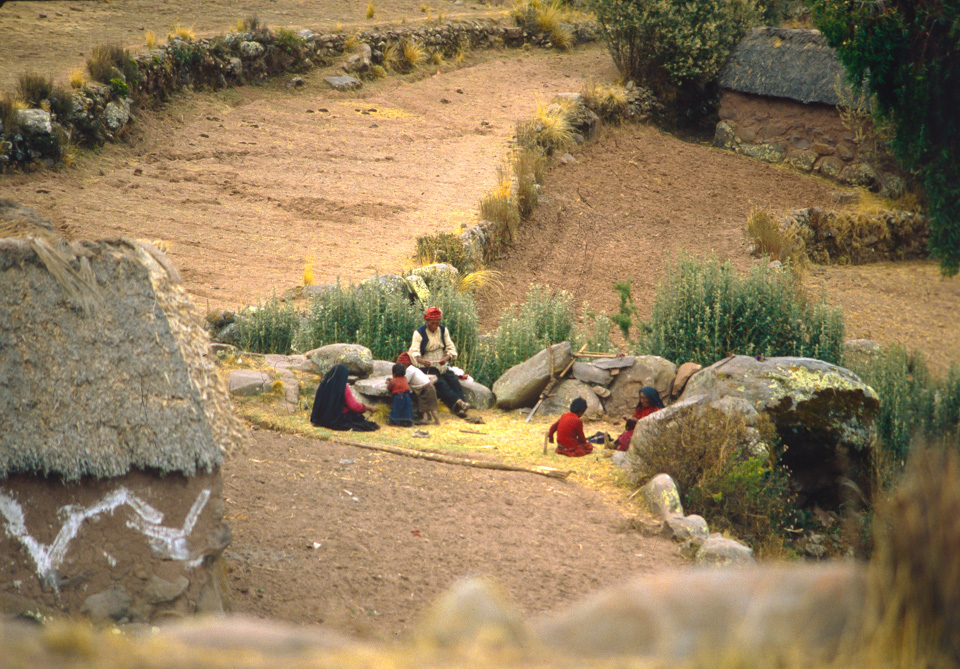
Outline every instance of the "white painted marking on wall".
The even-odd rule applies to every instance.
[[[108,563],[111,567],[116,567],[117,562],[116,559],[105,551],[102,551],[103,556],[105,557]]]
[[[86,508],[73,505],[61,506],[56,515],[66,518],[57,536],[50,545],[42,544],[27,532],[22,506],[13,498],[0,489],[0,512],[6,521],[5,530],[7,535],[20,541],[25,547],[36,565],[36,572],[41,579],[55,582],[57,571],[65,556],[69,544],[77,535],[84,521],[112,511],[125,504],[130,506],[136,516],[125,522],[127,526],[142,533],[149,539],[152,548],[167,557],[178,560],[191,560],[189,564],[200,563],[202,556],[192,560],[187,540],[210,496],[209,489],[202,490],[187,515],[181,528],[162,527],[163,513],[140,499],[123,486],[105,496],[100,502]],[[116,562],[104,552],[112,567]]]

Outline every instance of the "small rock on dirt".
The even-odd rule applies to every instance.
[[[734,540],[725,538],[719,535],[712,535],[703,542],[696,554],[695,560],[698,565],[732,566],[755,564],[753,551],[749,547]]]
[[[340,91],[350,91],[358,89],[362,86],[362,83],[356,78],[348,76],[334,76],[332,77],[327,77],[323,80],[334,89]]]
[[[117,621],[126,616],[133,602],[132,597],[122,585],[114,585],[101,592],[87,597],[81,608],[81,614],[86,615],[95,622],[105,622],[109,620]]]
[[[144,598],[149,602],[155,604],[172,601],[181,596],[186,590],[189,585],[189,579],[184,576],[179,576],[174,582],[170,582],[155,575],[150,578],[150,579],[143,593]]]

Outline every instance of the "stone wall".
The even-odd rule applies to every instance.
[[[771,98],[723,90],[719,110],[719,119],[713,145],[771,163],[784,163],[802,171],[816,173],[845,184],[865,187],[891,197],[898,197],[903,194],[905,186],[901,177],[886,169],[879,170],[867,162],[861,151],[855,132],[845,126],[836,107],[820,104],[806,104],[783,98]]]
[[[353,45],[344,33],[318,34],[306,29],[298,32],[260,30],[255,32],[236,32],[217,37],[193,40],[174,39],[161,47],[135,56],[136,74],[128,78],[118,70],[110,84],[91,82],[74,91],[71,99],[58,115],[45,109],[19,110],[17,127],[4,129],[0,120],[0,173],[15,169],[33,170],[58,164],[67,141],[82,145],[101,145],[120,136],[138,105],[150,105],[166,99],[172,93],[185,87],[217,89],[259,81],[284,72],[305,72],[316,66],[328,66],[343,58]],[[547,36],[490,20],[444,22],[440,25],[368,30],[356,34],[357,49],[370,56],[362,58],[368,66],[382,65],[386,46],[413,39],[424,48],[428,56],[437,53],[450,58],[462,50],[501,47],[518,47],[528,44],[549,48],[553,47]],[[598,31],[594,23],[584,22],[571,26],[575,42],[584,43],[597,39]]]

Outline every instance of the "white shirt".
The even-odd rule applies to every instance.
[[[405,376],[412,391],[413,390],[420,390],[431,382],[427,374],[426,374],[414,365],[409,365],[406,370]]]

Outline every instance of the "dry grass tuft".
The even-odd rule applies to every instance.
[[[443,54],[439,51],[436,51],[431,54],[430,58],[430,62],[435,65],[440,66],[444,64]]]
[[[383,48],[383,67],[388,71],[399,71],[401,63],[400,48],[399,44],[396,42],[390,42]]]
[[[79,89],[83,87],[87,82],[86,72],[82,69],[78,68],[78,69],[73,70],[69,76],[69,83],[72,88]]]
[[[313,262],[312,258],[308,258],[305,263],[303,275],[303,285],[308,286],[312,285],[314,281]]]
[[[581,93],[587,106],[604,120],[622,120],[628,104],[626,89],[620,86],[605,84],[594,82],[584,86]]]
[[[359,47],[360,43],[360,34],[361,33],[357,32],[346,39],[344,43],[344,50],[347,52],[353,52]]]
[[[518,146],[532,150],[541,149],[548,156],[557,151],[561,152],[570,148],[574,143],[573,130],[568,119],[569,110],[564,104],[556,103],[546,104],[541,101],[537,105],[537,110],[534,118],[529,121],[519,122],[516,127],[516,135]]]
[[[568,25],[564,24],[559,24],[549,32],[550,40],[554,47],[563,50],[567,50],[573,47],[576,41],[572,28]]]
[[[554,0],[553,2],[543,5],[536,9],[535,18],[536,23],[540,30],[545,34],[551,35],[561,26],[562,14],[559,0]]]
[[[412,68],[416,68],[424,62],[426,52],[422,45],[415,40],[408,39],[404,41],[402,51],[405,62]]]
[[[368,19],[373,19],[375,15],[375,6],[373,0],[370,0],[368,4],[366,9],[365,16]]]
[[[49,78],[34,72],[22,73],[18,78],[17,89],[17,93],[20,99],[28,105],[32,107],[38,107],[42,100],[49,98],[54,88],[52,80]]]
[[[761,210],[756,210],[749,215],[746,227],[746,233],[754,244],[753,254],[758,255],[767,255],[772,259],[790,263],[798,268],[804,266],[809,261],[804,240],[795,226],[781,226],[771,213]]]
[[[372,65],[370,72],[371,76],[376,79],[384,79],[387,75],[387,70],[383,66],[379,65]]]
[[[429,9],[429,8],[425,3],[421,3],[419,8],[422,13],[426,13]]]
[[[539,193],[539,186],[542,182],[546,172],[547,161],[542,151],[538,149],[533,149],[522,147],[514,155],[512,166],[517,184],[516,194],[517,206],[521,216],[525,218],[530,215],[538,203]]]
[[[178,21],[174,26],[171,27],[171,31],[167,37],[168,40],[179,39],[186,41],[192,41],[196,39],[196,35],[192,28],[183,27]]]
[[[488,286],[502,287],[501,277],[502,273],[496,270],[480,269],[461,275],[457,281],[457,290],[461,293],[473,293]]]
[[[157,37],[156,33],[152,30],[147,30],[144,35],[145,43],[149,49],[155,49],[157,45]]]
[[[87,69],[92,80],[103,83],[109,84],[112,79],[124,76],[129,82],[137,73],[137,64],[130,56],[129,51],[116,44],[100,44],[94,48],[86,63]]]
[[[502,246],[511,244],[521,221],[520,210],[512,196],[512,180],[502,167],[498,170],[498,186],[480,201],[480,215],[482,219],[492,222],[494,226],[493,234],[494,246]]]
[[[17,114],[18,108],[17,102],[7,93],[2,93],[0,96],[0,125],[2,125],[2,136],[8,136],[14,134],[19,127],[19,119]]]

